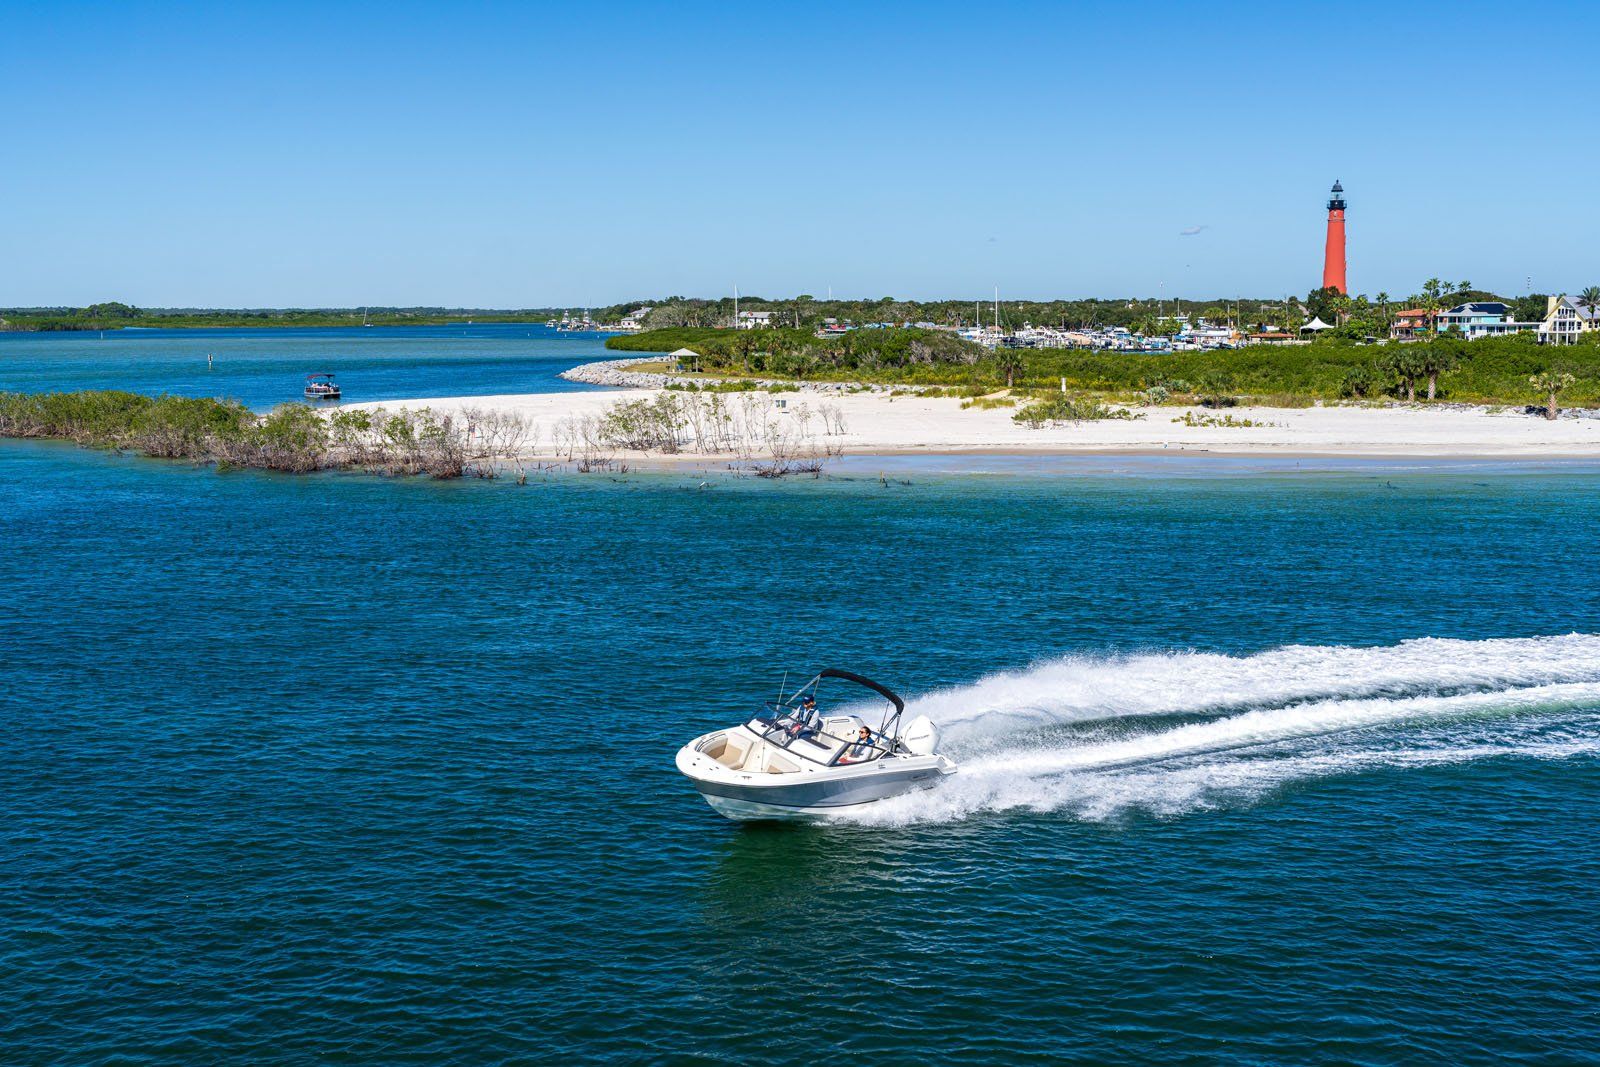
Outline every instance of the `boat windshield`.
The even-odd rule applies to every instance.
[[[806,760],[828,766],[869,762],[891,754],[893,742],[868,728],[855,716],[822,716],[816,710],[775,705],[751,719],[746,726],[767,742]]]
[[[764,709],[748,722],[746,727],[766,741],[804,759],[827,766],[867,762],[895,754],[898,747],[898,723],[905,702],[891,690],[863,676],[833,668],[824,669],[792,693],[765,704]],[[858,703],[824,714],[816,703],[820,684],[827,679],[836,679],[866,688],[888,700],[888,707],[874,729],[849,709]]]

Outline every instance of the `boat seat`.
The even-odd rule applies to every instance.
[[[708,749],[705,754],[724,766],[738,770],[750,755],[750,747],[744,739],[730,735],[722,740],[719,744]]]

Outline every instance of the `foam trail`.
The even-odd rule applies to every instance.
[[[1509,642],[1451,642],[1480,650],[1476,663],[1459,647],[1426,672],[1412,649],[1403,657],[1384,657],[1391,650],[1287,649],[1300,662],[1361,659],[1340,653],[1374,652],[1376,666],[1350,685],[1379,691],[1406,686],[1468,691],[1414,693],[1406,696],[1333,697],[1264,708],[1265,687],[1213,687],[1193,694],[1190,708],[1242,704],[1248,709],[1167,729],[1148,730],[1139,718],[1160,711],[1135,699],[1117,737],[1048,729],[1006,741],[1006,729],[1017,724],[1015,711],[1005,711],[987,749],[965,760],[959,773],[933,791],[895,798],[854,817],[862,821],[891,824],[959,819],[978,812],[1017,809],[1064,811],[1088,819],[1106,818],[1134,808],[1168,815],[1208,807],[1231,799],[1255,797],[1286,782],[1382,767],[1423,766],[1510,755],[1549,759],[1600,754],[1600,664],[1589,654],[1597,639],[1575,637]],[[1516,686],[1507,679],[1574,677],[1585,679]],[[1206,657],[1236,664],[1283,659],[1271,653],[1242,660]],[[976,726],[989,722],[992,711],[964,720]],[[1256,664],[1232,677],[1261,678]],[[1279,680],[1277,693],[1293,690],[1293,679]],[[1044,722],[1071,720],[1071,714],[1046,715]],[[1135,670],[1146,671],[1157,658],[1146,656]],[[1117,661],[1101,661],[1100,667],[1114,671]],[[1520,649],[1530,654],[1519,661],[1511,653]],[[1092,717],[1105,718],[1104,702]]]
[[[1123,740],[1057,748],[1023,750],[973,761],[962,769],[975,777],[993,774],[1033,776],[1082,769],[1110,769],[1124,765],[1138,765],[1203,753],[1217,753],[1425,718],[1462,718],[1479,715],[1503,715],[1532,711],[1545,713],[1600,706],[1600,683],[1580,683],[1438,697],[1338,700],[1254,711]]]
[[[956,821],[980,813],[1022,809],[1040,812],[1063,812],[1085,821],[1106,821],[1136,811],[1161,816],[1175,816],[1254,801],[1295,781],[1325,779],[1387,768],[1410,769],[1510,757],[1549,760],[1600,756],[1600,733],[1551,742],[1538,734],[1524,740],[1513,734],[1471,745],[1454,742],[1446,736],[1418,738],[1416,748],[1337,748],[1329,751],[1267,759],[1228,759],[1197,761],[1180,766],[1128,771],[1075,772],[1053,777],[1020,778],[1004,783],[990,783],[988,790],[967,787],[900,798],[853,817],[853,821],[882,825]]]
[[[944,728],[947,738],[955,745],[1043,725],[1161,714],[1195,714],[1308,700],[1468,689],[1499,689],[1600,680],[1600,635],[1572,634],[1563,636],[1483,640],[1417,639],[1386,647],[1290,646],[1242,657],[1190,652],[1105,656],[1069,656],[1027,669],[994,674],[971,685],[938,691],[913,700],[907,713],[927,715]]]

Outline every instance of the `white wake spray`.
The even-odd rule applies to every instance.
[[[1245,657],[1190,653],[1070,658],[985,678],[970,686],[936,692],[911,702],[908,714],[926,714],[946,728],[947,752],[962,762],[961,771],[934,790],[878,804],[861,819],[877,823],[944,821],[979,813],[1021,808],[1103,820],[1134,809],[1166,815],[1252,799],[1292,781],[1352,773],[1376,767],[1423,766],[1510,755],[1549,759],[1600,754],[1600,634],[1476,641],[1417,640],[1382,648],[1292,646]],[[1204,717],[1204,721],[1153,729],[1152,716]]]
[[[968,686],[940,690],[909,702],[907,715],[928,715],[957,744],[1038,726],[1152,715],[1196,714],[1325,698],[1415,694],[1462,689],[1496,689],[1600,680],[1600,635],[1574,634],[1554,637],[1481,640],[1417,639],[1385,647],[1289,646],[1242,657],[1190,652],[1153,653],[1118,656],[1071,656],[1042,663],[1026,670],[997,673]]]

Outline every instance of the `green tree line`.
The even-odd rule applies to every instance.
[[[1600,334],[1588,334],[1584,343],[1563,347],[1541,346],[1532,334],[1518,334],[1470,341],[1448,336],[1412,344],[1371,345],[1328,337],[1311,344],[1154,353],[1067,349],[984,349],[947,333],[915,329],[858,330],[838,337],[819,338],[804,330],[728,330],[677,328],[609,338],[607,347],[624,352],[669,352],[686,347],[700,354],[700,369],[712,374],[966,387],[1040,389],[1059,388],[1064,379],[1068,390],[1126,398],[1159,387],[1179,396],[1237,394],[1276,403],[1379,398],[1522,404],[1538,399],[1528,379],[1548,370],[1574,375],[1565,397],[1568,404],[1600,405]]]
[[[375,326],[404,325],[438,325],[456,323],[469,319],[478,322],[545,322],[559,314],[552,309],[499,310],[432,307],[331,309],[144,309],[118,302],[106,302],[82,308],[50,307],[0,308],[0,330],[28,332],[102,330],[128,327],[161,328],[276,327],[338,327],[361,326],[365,320]]]

